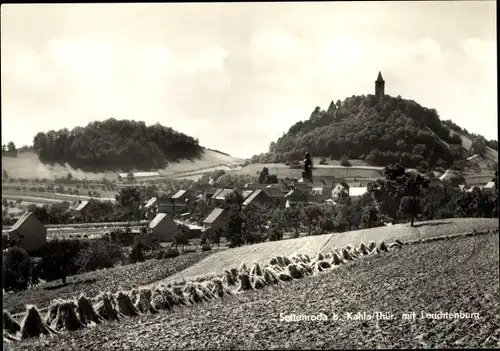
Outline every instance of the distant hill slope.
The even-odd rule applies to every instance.
[[[52,165],[42,163],[37,154],[33,152],[24,152],[15,157],[10,157],[2,156],[2,169],[6,171],[9,177],[14,178],[25,178],[30,179],[39,178],[54,179],[64,177],[71,173],[74,178],[80,179],[99,180],[105,177],[111,180],[117,179],[119,171],[92,172],[74,168],[67,164],[62,165],[58,164]],[[162,176],[168,176],[179,173],[205,170],[209,171],[213,168],[229,165],[233,165],[243,161],[243,160],[223,154],[219,152],[206,149],[201,151],[199,158],[192,160],[183,160],[176,162],[172,162],[166,167],[157,171]]]
[[[104,176],[116,178],[119,173],[152,171],[160,173],[160,176],[210,169],[214,167],[229,165],[242,161],[225,153],[200,146],[198,140],[194,138],[159,124],[147,126],[144,122],[129,120],[118,120],[111,118],[106,120],[93,122],[84,127],[76,127],[70,131],[66,128],[56,131],[40,132],[35,136],[31,147],[12,151],[2,148],[2,166],[9,176],[16,178],[44,178],[65,177],[70,173],[77,178],[99,179]]]
[[[84,127],[76,127],[71,130],[63,129],[57,131],[39,132],[33,139],[33,149],[43,163],[48,164],[68,164],[72,167],[86,171],[99,172],[120,170],[124,172],[135,170],[147,171],[165,168],[169,162],[174,162],[186,159],[199,159],[203,150],[197,139],[176,131],[159,123],[148,126],[142,121],[110,119],[92,122]]]
[[[332,102],[326,111],[316,107],[308,120],[296,122],[281,138],[271,144],[268,153],[252,157],[251,163],[280,163],[293,160],[302,159],[305,152],[309,151],[313,156],[339,159],[344,155],[351,159],[365,160],[370,165],[381,166],[400,161],[406,166],[424,171],[437,166],[448,168],[458,161],[465,160],[468,151],[461,146],[465,139],[450,130],[449,126],[441,120],[436,110],[424,107],[412,100],[388,96],[379,99],[372,95],[348,97],[343,101]],[[492,160],[498,158],[489,152]]]

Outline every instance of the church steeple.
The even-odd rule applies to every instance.
[[[383,80],[381,72],[379,71],[377,79],[375,82],[375,95],[378,97],[383,97],[385,92],[385,81]]]

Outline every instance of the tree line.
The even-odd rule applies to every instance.
[[[386,96],[380,99],[372,95],[347,97],[342,103],[339,99],[336,103],[332,101],[326,111],[317,106],[307,120],[298,122],[291,126],[285,134],[269,146],[269,152],[251,157],[251,163],[270,163],[300,160],[306,151],[318,157],[326,157],[338,160],[344,155],[351,159],[359,159],[367,161],[371,165],[382,166],[399,162],[405,167],[416,168],[424,172],[435,166],[450,168],[456,161],[464,159],[466,155],[462,147],[460,136],[449,131],[450,124],[441,121],[436,110],[423,107],[414,101],[395,97]],[[476,139],[494,147],[494,142],[477,137]]]
[[[47,163],[67,163],[76,169],[95,171],[119,170],[128,171],[136,169],[147,170],[153,170],[165,168],[169,161],[197,158],[202,154],[202,148],[199,144],[198,140],[158,123],[148,127],[141,121],[110,119],[92,122],[84,127],[76,127],[72,130],[64,129],[56,131],[52,130],[46,133],[40,132],[34,137],[33,146],[41,161]]]

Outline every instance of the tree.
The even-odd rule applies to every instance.
[[[16,291],[25,290],[28,288],[29,281],[32,271],[32,262],[28,253],[23,249],[19,247],[10,247],[3,257],[3,268],[2,272],[3,288],[7,291],[12,290]]]
[[[134,176],[133,172],[128,172],[127,175],[127,180],[129,183],[133,183],[135,179]]]
[[[249,204],[243,211],[243,228],[245,237],[249,238],[258,234],[260,235],[266,231],[265,227],[267,220],[268,208],[261,206],[253,204]]]
[[[265,183],[266,178],[269,174],[269,171],[267,167],[263,167],[263,168],[260,172],[258,182],[261,183]]]
[[[188,237],[189,229],[187,226],[183,225],[179,225],[177,229],[176,233],[174,237],[173,243],[176,247],[180,245],[183,249],[185,245],[189,245],[189,241]]]
[[[15,144],[11,141],[10,141],[7,146],[7,151],[11,153],[12,153],[16,152],[16,148]]]
[[[240,211],[243,203],[244,202],[244,198],[240,190],[236,189],[235,189],[227,195],[225,199],[226,205],[228,208],[234,205],[236,210]]]
[[[380,221],[379,219],[379,215],[378,210],[375,205],[368,205],[363,208],[361,218],[361,223],[362,221],[363,228],[370,228],[378,226]]]
[[[228,226],[228,230],[226,234],[226,238],[230,243],[231,245],[238,246],[242,245],[244,242],[242,234],[244,219],[239,206],[235,204],[231,204],[229,209]]]
[[[305,221],[305,223],[308,227],[308,230],[309,234],[311,233],[313,228],[318,225],[318,221],[319,219],[322,214],[322,212],[319,206],[313,205],[308,205],[304,207],[303,212],[303,217]]]
[[[399,204],[400,202],[398,213],[404,216],[409,216],[411,219],[411,226],[413,226],[415,217],[422,211],[421,201],[429,184],[429,180],[421,176],[420,174],[406,173],[403,167],[397,164],[393,167],[388,167],[385,173],[387,179],[391,185],[391,192],[394,198],[399,198]]]
[[[298,237],[300,236],[299,227],[300,229],[301,208],[299,207],[288,207],[290,208],[286,208],[283,214],[284,216],[284,222],[288,225],[290,225],[295,232],[295,236]]]

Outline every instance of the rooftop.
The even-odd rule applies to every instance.
[[[205,219],[203,222],[205,224],[210,224],[214,222],[224,211],[224,209],[220,208],[215,208]]]

